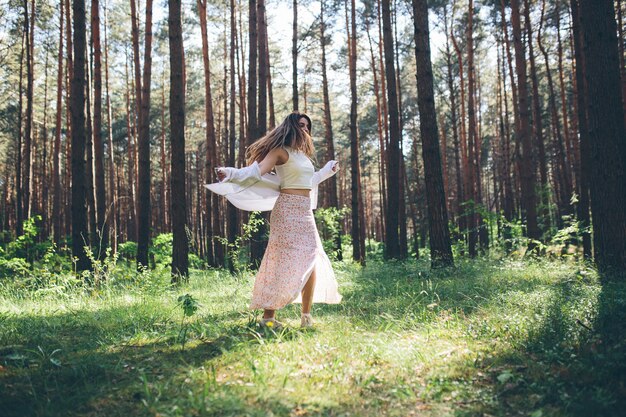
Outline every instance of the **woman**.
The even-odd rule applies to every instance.
[[[249,166],[239,169],[228,167],[222,167],[215,169],[220,183],[207,185],[210,190],[226,196],[234,205],[245,210],[271,210],[269,242],[256,277],[250,309],[264,309],[262,325],[280,327],[280,323],[275,320],[275,311],[292,302],[302,302],[301,327],[312,327],[311,308],[313,302],[339,303],[341,299],[331,263],[323,249],[316,227],[312,211],[317,205],[317,184],[336,173],[339,168],[336,161],[330,161],[316,173],[310,158],[315,154],[311,135],[311,120],[305,113],[293,112],[278,126],[246,149],[246,156]]]

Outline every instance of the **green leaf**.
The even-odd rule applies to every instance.
[[[512,373],[510,370],[506,370],[497,376],[497,380],[501,383],[505,383],[511,379],[512,379],[514,375]]]

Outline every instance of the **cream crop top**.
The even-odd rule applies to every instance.
[[[287,162],[281,165],[275,165],[276,172],[280,178],[280,189],[286,189],[292,188],[297,189],[312,189],[312,179],[315,169],[311,161],[305,154],[288,147],[283,148],[287,151],[289,158]]]

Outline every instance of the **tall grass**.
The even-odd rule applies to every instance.
[[[616,415],[626,407],[624,323],[626,307],[626,287],[616,284],[601,286],[597,273],[581,264],[561,261],[519,261],[505,260],[457,261],[457,268],[431,271],[426,261],[370,263],[366,268],[350,263],[334,264],[344,299],[340,305],[314,305],[314,330],[299,329],[299,306],[289,306],[277,313],[287,328],[277,332],[258,327],[254,313],[247,310],[253,279],[250,273],[234,277],[223,271],[195,272],[187,285],[170,288],[166,271],[147,273],[132,279],[103,282],[99,288],[87,287],[66,278],[34,287],[4,280],[0,285],[0,416],[109,416],[150,415],[173,416],[306,416],[509,415],[557,416]],[[200,307],[187,317],[178,299],[187,293]]]

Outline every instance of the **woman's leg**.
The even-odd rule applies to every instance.
[[[314,268],[309,278],[302,291],[302,314],[309,314],[311,310],[312,303],[315,285],[316,279],[316,272]]]

